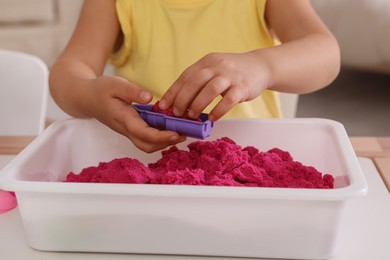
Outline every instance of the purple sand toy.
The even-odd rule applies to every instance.
[[[169,116],[160,113],[154,112],[152,110],[153,105],[147,104],[146,105],[140,104],[133,104],[133,106],[139,113],[142,119],[147,122],[151,126],[163,130],[170,130],[186,136],[195,138],[200,139],[204,139],[210,135],[214,123],[208,119],[208,114],[203,113],[199,116],[202,121],[201,122],[192,120]]]

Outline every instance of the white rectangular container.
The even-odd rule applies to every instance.
[[[263,151],[276,147],[290,152],[294,159],[335,176],[335,190],[306,189],[193,186],[123,184],[69,183],[61,182],[70,171],[78,172],[88,166],[126,156],[138,159],[144,163],[154,162],[161,157],[160,153],[146,154],[135,148],[129,140],[94,120],[70,119],[54,123],[3,169],[0,175],[0,189],[15,190],[28,242],[34,249],[52,251],[109,252],[254,257],[302,259],[327,259],[336,253],[340,227],[343,223],[343,212],[348,200],[363,196],[367,193],[367,185],[345,130],[339,122],[323,119],[265,119],[221,120],[216,123],[209,140],[227,136],[243,147],[251,145]],[[180,149],[187,149],[186,144],[195,140],[190,138],[185,144],[179,145]]]

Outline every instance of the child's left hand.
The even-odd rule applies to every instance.
[[[188,116],[195,119],[217,96],[221,95],[222,99],[212,110],[209,114],[209,119],[215,121],[219,119],[237,104],[243,102],[252,100],[261,94],[269,85],[270,74],[267,62],[259,56],[256,51],[238,54],[228,53],[212,53],[205,56],[185,70],[162,97],[159,106],[162,110],[173,106],[174,115],[181,116],[188,110]]]

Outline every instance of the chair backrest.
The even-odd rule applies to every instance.
[[[28,54],[14,51],[4,50],[0,50],[0,135],[37,135],[41,133],[45,127],[48,93],[48,75],[49,73],[47,65],[38,57]]]

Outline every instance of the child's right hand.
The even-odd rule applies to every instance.
[[[133,102],[140,103],[149,103],[152,99],[152,95],[136,85],[120,77],[102,75],[105,66],[112,52],[116,50],[120,32],[120,27],[116,11],[115,1],[99,0],[85,0],[83,5],[77,25],[66,47],[50,70],[50,89],[52,96],[58,105],[69,115],[80,118],[93,117],[117,132],[125,136],[132,141],[137,148],[149,153],[166,148],[171,145],[184,141],[186,138],[173,131],[162,131],[148,126],[131,105]]]
[[[149,103],[152,99],[152,95],[133,83],[129,82],[124,78],[113,76],[102,76],[95,79],[91,79],[89,83],[90,91],[91,95],[88,99],[90,100],[89,114],[115,131],[129,138],[137,148],[149,153],[163,149],[167,147],[184,141],[186,138],[172,131],[159,130],[150,126],[140,117],[138,113],[131,105],[133,103]]]

